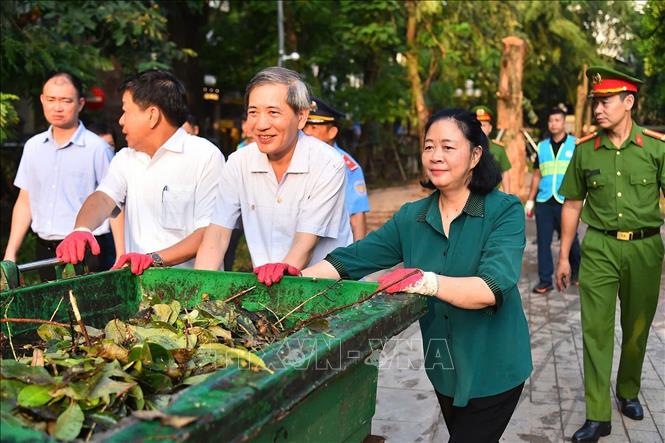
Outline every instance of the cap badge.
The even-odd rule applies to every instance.
[[[602,82],[602,78],[600,74],[599,73],[595,73],[592,77],[592,83],[595,85],[597,85],[601,83]]]

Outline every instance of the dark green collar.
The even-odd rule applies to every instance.
[[[484,208],[485,198],[478,194],[472,192],[469,197],[462,211],[463,212],[470,216],[479,217],[484,217]],[[438,207],[438,201],[440,193],[438,190],[430,195],[429,200],[416,215],[416,221],[421,222],[427,222],[427,215],[438,215],[440,220],[440,215]]]
[[[484,217],[484,205],[485,201],[484,197],[479,195],[472,192],[469,197],[462,212],[466,212],[468,215],[476,217]]]
[[[631,131],[629,136],[619,149],[624,149],[631,144],[639,147],[643,147],[642,128],[636,124],[633,119],[632,124]],[[617,149],[609,139],[606,133],[603,131],[599,133],[600,135],[600,141],[596,148],[601,147],[611,150],[615,150]]]

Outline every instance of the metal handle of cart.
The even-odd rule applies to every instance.
[[[55,268],[56,280],[62,278],[62,274],[63,268],[66,264],[56,257],[17,265],[15,262],[7,260],[0,262],[0,290],[14,289],[20,286],[21,282],[20,275],[26,272],[53,267]],[[84,272],[82,265],[75,265],[74,269],[77,275]]]
[[[23,264],[17,265],[18,272],[24,272],[41,269],[52,267],[60,264],[64,264],[58,257],[52,257],[54,258],[45,259]]]

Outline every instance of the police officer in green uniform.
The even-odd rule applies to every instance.
[[[613,353],[615,306],[617,294],[620,302],[622,335],[621,354],[617,377],[616,394],[622,414],[634,420],[641,420],[644,414],[638,398],[648,333],[657,306],[662,269],[664,250],[659,228],[663,222],[659,209],[659,190],[665,190],[665,135],[642,128],[632,120],[631,112],[636,102],[639,80],[620,72],[602,67],[590,67],[587,72],[592,84],[593,113],[600,130],[579,140],[559,192],[566,198],[562,212],[562,238],[556,277],[559,290],[567,288],[571,272],[569,254],[580,216],[589,226],[581,247],[580,294],[583,343],[586,422],[573,436],[572,442],[593,442],[611,433],[611,408],[610,385]]]
[[[507,193],[510,193],[510,180],[509,171],[512,167],[505,150],[505,147],[499,142],[491,139],[490,136],[493,128],[492,123],[492,115],[490,110],[485,106],[477,106],[472,110],[476,115],[477,120],[481,123],[481,127],[483,131],[488,138],[489,142],[489,150],[498,164],[502,173],[502,181],[500,185],[500,190]]]

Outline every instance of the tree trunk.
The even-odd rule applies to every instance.
[[[284,2],[284,15],[285,43],[285,54],[289,54],[292,52],[297,51],[298,47],[298,39],[297,32],[295,28],[296,24],[295,11],[294,12],[295,5],[290,2]]]
[[[584,136],[585,135],[591,132],[592,127],[591,122],[592,112],[591,105],[591,101],[589,100],[585,104],[584,123],[582,132]]]
[[[504,137],[507,155],[513,167],[509,171],[511,182],[509,192],[524,197],[526,193],[525,187],[526,159],[525,141],[522,133],[523,121],[523,99],[522,84],[524,61],[526,53],[526,44],[524,40],[514,36],[510,36],[503,39],[504,46],[501,61],[497,112],[498,116],[497,123],[498,128],[505,130]]]
[[[574,135],[581,138],[584,134],[584,115],[587,101],[588,81],[586,74],[587,66],[585,63],[580,73],[581,77],[577,87],[577,99],[575,107],[575,118]]]
[[[168,20],[168,30],[171,38],[180,48],[203,48],[205,44],[205,30],[208,18],[208,9],[206,5],[200,9],[192,9],[184,2],[169,2],[165,10]],[[176,60],[173,64],[173,72],[183,83],[187,89],[190,112],[199,120],[199,125],[203,125],[204,117],[212,117],[207,115],[207,107],[202,94],[204,73],[200,55],[184,60]]]
[[[424,93],[418,71],[419,63],[416,47],[417,23],[417,19],[416,15],[417,5],[414,0],[409,0],[406,2],[407,14],[407,45],[406,58],[408,77],[411,85],[412,95],[412,101],[416,112],[419,141],[423,140],[423,129],[429,117],[429,113],[425,103]]]

